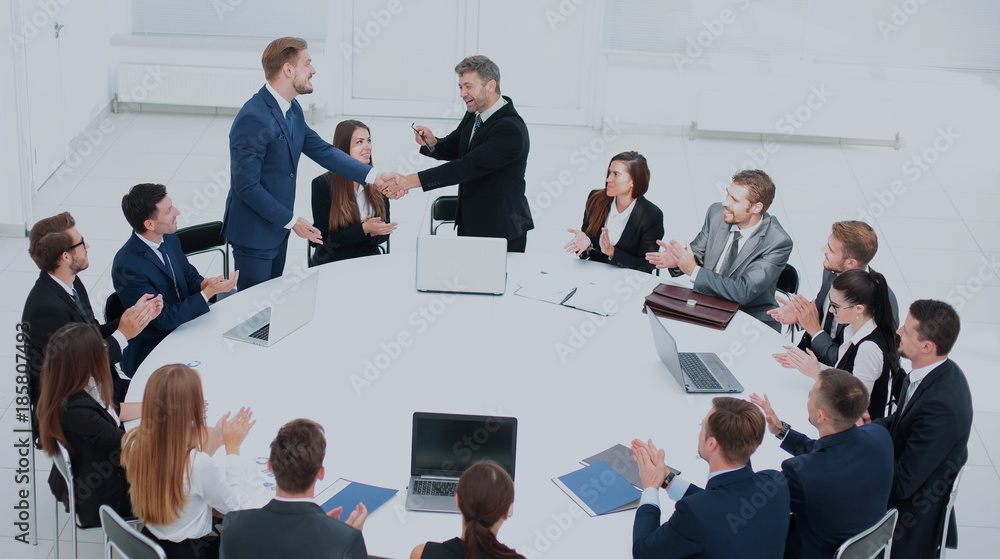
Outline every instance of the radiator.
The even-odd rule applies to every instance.
[[[118,101],[128,103],[143,103],[190,106],[218,107],[239,109],[260,86],[264,81],[261,69],[242,69],[160,64],[120,63],[118,67]]]

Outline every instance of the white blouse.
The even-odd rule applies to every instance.
[[[872,333],[876,327],[873,319],[870,319],[855,333],[851,324],[846,324],[843,336],[846,341],[840,345],[838,356],[838,364],[852,345],[860,344],[855,359],[852,374],[860,379],[870,394],[877,379],[881,376],[884,360],[884,356],[877,344],[871,341],[860,342],[866,337]]]
[[[636,203],[635,198],[624,211],[618,212],[616,203],[613,200],[604,226],[608,229],[609,240],[612,245],[616,245],[619,241]]]

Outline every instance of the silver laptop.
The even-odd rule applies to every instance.
[[[743,387],[715,353],[678,353],[676,342],[663,323],[647,305],[646,310],[650,320],[655,345],[660,359],[682,387],[689,393],[743,393]]]
[[[273,304],[225,333],[225,338],[267,347],[273,345],[308,322],[312,320],[315,310],[318,285],[318,273],[312,273],[278,292],[271,295]]]
[[[459,477],[467,468],[480,461],[488,459],[498,462],[514,479],[516,450],[517,418],[468,415],[415,412],[413,418],[411,457],[411,475],[408,486],[405,506],[406,510],[459,513],[454,497]]]
[[[416,272],[416,290],[427,292],[471,293],[501,295],[506,291],[506,276],[507,240],[502,238],[429,235],[420,235],[417,239]]]

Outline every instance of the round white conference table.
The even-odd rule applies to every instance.
[[[409,478],[412,413],[417,411],[518,417],[514,514],[500,530],[499,539],[529,558],[630,557],[633,510],[589,518],[550,480],[583,467],[578,461],[620,443],[628,446],[632,438],[651,439],[666,452],[666,461],[692,483],[704,486],[708,468],[696,455],[700,423],[711,407],[712,395],[687,395],[657,357],[647,316],[641,312],[644,297],[660,282],[671,279],[564,256],[509,255],[506,293],[502,296],[420,293],[414,288],[415,254],[411,253],[354,259],[313,268],[288,268],[285,275],[220,301],[208,313],[176,329],[147,357],[132,381],[127,401],[139,401],[151,372],[165,363],[191,363],[202,376],[210,425],[226,412],[250,405],[257,421],[240,452],[250,464],[269,453],[269,445],[282,423],[304,416],[323,424],[327,436],[326,479],[318,483],[318,491],[339,477],[401,491],[370,516],[363,530],[370,555],[405,558],[419,542],[448,540],[461,534],[460,515],[405,511],[405,488]],[[767,393],[778,415],[806,434],[816,435],[807,421],[806,398],[813,381],[794,370],[784,369],[770,357],[789,341],[741,311],[724,332],[665,319],[682,352],[716,352],[746,388],[738,397]],[[315,318],[269,348],[223,339],[223,333],[270,304],[283,288],[307,273],[320,273]],[[516,287],[541,271],[576,276],[607,286],[616,314],[606,317],[515,295]],[[752,460],[755,469],[778,468],[787,455],[768,432]],[[661,490],[660,503],[664,522],[674,505]],[[269,498],[265,489],[254,497],[262,506]]]

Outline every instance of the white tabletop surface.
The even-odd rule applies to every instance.
[[[403,507],[409,470],[412,412],[417,411],[512,416],[519,418],[514,513],[500,531],[500,539],[527,557],[630,557],[633,510],[594,518],[585,515],[550,479],[583,467],[578,462],[617,443],[649,438],[666,451],[666,461],[691,482],[704,485],[708,465],[695,456],[700,422],[711,406],[712,395],[686,395],[657,358],[647,316],[641,312],[643,298],[660,282],[670,279],[568,257],[556,259],[510,254],[507,289],[503,296],[418,293],[414,287],[414,253],[354,259],[308,270],[287,268],[286,275],[213,304],[209,313],[179,327],[150,354],[133,379],[128,400],[140,400],[149,373],[165,363],[191,363],[201,373],[212,425],[224,412],[250,405],[258,422],[242,446],[248,462],[268,455],[268,446],[282,423],[304,416],[324,425],[328,442],[325,479],[317,487],[324,488],[339,477],[402,491],[370,517],[363,531],[370,554],[404,558],[419,542],[447,540],[460,534],[459,515],[407,512]],[[806,420],[806,395],[813,382],[798,372],[781,368],[771,357],[788,339],[740,312],[724,332],[665,320],[681,351],[718,353],[745,387],[744,399],[752,392],[767,393],[779,416],[807,434],[816,435]],[[221,334],[266,306],[278,290],[305,273],[321,273],[316,316],[312,321],[269,349],[223,339]],[[541,271],[582,277],[608,286],[610,299],[620,310],[608,318],[513,295],[518,284]],[[776,468],[788,456],[769,433],[752,460],[755,469]],[[672,512],[672,502],[661,492],[663,520]]]

